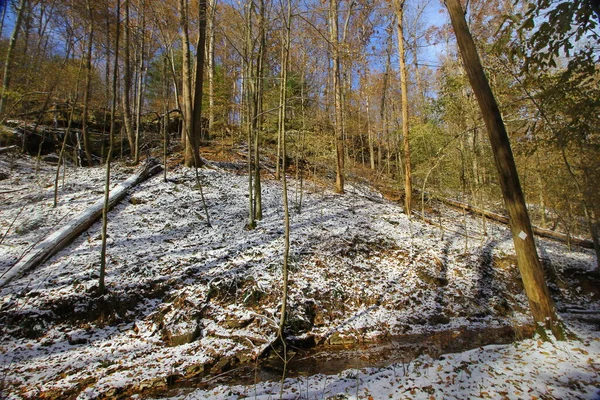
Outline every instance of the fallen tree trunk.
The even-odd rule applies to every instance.
[[[3,154],[13,150],[15,150],[19,147],[15,145],[11,145],[13,146],[1,147],[0,148],[0,154]]]
[[[539,236],[567,243],[568,242],[585,248],[594,249],[593,241],[574,237],[570,237],[564,234],[553,231],[532,226],[534,233]],[[495,213],[477,208],[471,205],[448,199],[436,198],[441,202],[449,206],[481,215],[492,220],[505,224],[509,222],[508,217]]]
[[[104,203],[103,198],[96,202],[90,207],[79,214],[66,224],[39,243],[27,254],[0,277],[0,287],[4,286],[14,278],[36,267],[65,247],[75,238],[89,227],[101,217]],[[162,171],[162,167],[157,161],[152,159],[146,163],[142,170],[132,176],[111,190],[109,200],[109,210],[113,207],[125,197],[130,189],[154,175]]]

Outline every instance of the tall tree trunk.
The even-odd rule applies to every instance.
[[[383,141],[389,141],[389,134],[387,113],[386,109],[387,105],[387,95],[389,82],[389,78],[391,66],[391,55],[393,42],[392,41],[392,32],[393,26],[390,24],[387,41],[386,56],[386,62],[382,80],[382,86],[380,104],[380,115],[381,127],[379,144],[378,148],[377,167],[383,170],[382,165],[383,162],[382,157]],[[388,160],[389,158],[389,153],[391,150],[388,145]]]
[[[554,336],[560,339],[564,338],[564,333],[559,323],[553,301],[550,296],[545,279],[544,272],[538,257],[532,229],[508,136],[500,111],[480,61],[476,47],[468,27],[462,7],[459,0],[446,0],[446,4],[466,71],[483,116],[491,143],[505,204],[509,218],[509,223],[513,239],[518,265],[533,317],[535,322],[553,330]]]
[[[92,54],[94,31],[94,17],[92,8],[89,0],[86,0],[86,6],[89,20],[88,23],[88,39],[85,60],[86,77],[85,78],[85,87],[83,103],[82,120],[82,133],[84,145],[84,150],[88,166],[92,166],[93,162],[91,150],[90,135],[88,128],[88,121],[92,73]]]
[[[209,107],[209,132],[213,131],[215,120],[215,65],[214,57],[215,55],[215,24],[216,4],[216,0],[208,0],[207,36],[208,42],[207,48],[208,66],[208,85]]]
[[[252,156],[253,128],[253,101],[255,88],[255,84],[252,77],[254,48],[252,38],[252,0],[247,0],[245,6],[246,18],[244,52],[242,74],[242,78],[243,98],[245,102],[245,108],[244,112],[247,137],[248,155],[247,153],[248,171],[249,217],[247,229],[254,229],[256,225],[255,219],[253,175],[253,160]]]
[[[170,118],[169,115],[169,81],[168,77],[169,75],[168,70],[170,70],[169,65],[168,55],[165,54],[163,61],[163,86],[162,90],[163,94],[163,114],[162,123],[163,145],[163,161],[164,167],[163,178],[166,183],[167,181],[167,169],[168,171],[167,159],[169,140],[168,126]]]
[[[339,0],[330,0],[329,15],[329,26],[330,42],[331,60],[333,65],[332,72],[334,97],[335,111],[335,119],[334,123],[336,152],[336,176],[335,191],[340,194],[344,193],[344,142],[343,121],[342,98],[341,75],[341,64],[339,50],[339,31],[338,27],[339,5]]]
[[[199,0],[199,37],[197,46],[196,63],[196,73],[192,120],[192,129],[190,141],[193,147],[194,166],[200,167],[204,164],[200,157],[199,150],[199,139],[201,138],[202,126],[202,96],[204,80],[204,66],[205,54],[206,32],[206,19],[207,15],[206,4],[206,0]]]
[[[179,0],[180,23],[182,46],[182,76],[183,118],[182,141],[184,149],[184,166],[191,167],[195,165],[195,158],[193,140],[193,104],[191,88],[191,74],[190,51],[190,46],[188,12],[188,4],[187,0]]]
[[[404,190],[405,192],[404,205],[405,213],[409,218],[411,214],[412,198],[412,175],[410,154],[409,131],[408,96],[407,74],[407,70],[405,58],[403,25],[404,9],[405,0],[393,0],[394,9],[396,17],[396,23],[398,42],[398,48],[400,69],[401,81],[402,113],[403,150],[404,172]]]
[[[286,146],[286,129],[285,122],[286,118],[287,86],[288,66],[289,62],[291,31],[291,0],[287,0],[287,14],[284,20],[284,25],[285,33],[282,37],[283,41],[282,48],[280,84],[279,111],[279,131],[281,139],[281,146],[283,161],[287,157]],[[288,290],[288,264],[290,244],[290,224],[288,199],[287,178],[284,164],[282,181],[283,185],[284,226],[284,250],[282,274],[283,274],[283,288],[281,312],[279,327],[279,335],[283,343],[283,330],[285,325]]]
[[[123,58],[124,62],[123,75],[123,95],[122,100],[124,125],[131,154],[134,155],[136,151],[135,148],[135,137],[133,129],[131,102],[131,96],[132,76],[130,54],[130,9],[129,0],[124,0],[125,17],[124,32],[124,53]]]
[[[259,23],[259,44],[256,67],[256,82],[255,89],[253,125],[254,137],[254,194],[255,206],[254,208],[256,220],[262,220],[262,201],[261,178],[260,173],[261,169],[260,164],[260,151],[259,144],[260,132],[263,126],[263,111],[264,81],[263,77],[266,52],[266,9],[265,0],[260,0]]]
[[[285,51],[286,53],[284,33],[282,32],[281,38],[283,44],[281,50],[281,59],[282,61],[280,73],[280,86],[279,99],[278,122],[277,149],[276,150],[276,166],[275,179],[280,180],[281,173],[280,170],[282,159],[284,164],[286,162],[282,157],[281,147],[282,145],[282,138],[283,130],[281,126],[282,120],[282,107],[285,107],[285,103],[283,101],[283,97],[285,93],[286,88],[282,84],[284,77],[284,73],[286,74],[288,72],[283,69],[284,65]]]
[[[81,74],[85,61],[82,57],[79,67],[77,75],[74,98],[71,104],[67,126],[63,139],[58,159],[54,183],[54,190],[53,207],[56,208],[58,201],[58,191],[59,181],[61,166],[66,170],[66,165],[64,161],[66,145],[66,143],[70,135],[71,131],[75,108],[76,104],[78,103],[79,89]]]
[[[4,65],[4,72],[2,86],[2,92],[0,98],[0,118],[4,114],[11,78],[12,66],[16,45],[26,6],[26,0],[20,0],[13,32],[10,39]]]
[[[580,184],[578,179],[567,157],[564,147],[561,152],[564,163],[571,178],[582,198],[583,207],[585,219],[591,236],[596,257],[597,264],[596,267],[596,271],[600,274],[600,241],[598,236],[597,223],[594,217],[593,209],[589,206],[587,198],[588,197]]]
[[[371,124],[370,106],[369,97],[367,94],[365,97],[366,105],[367,121],[368,143],[369,150],[370,166],[371,170],[375,170],[375,161],[374,140],[374,136]]]
[[[111,165],[114,143],[115,119],[117,100],[117,88],[118,74],[119,48],[120,24],[119,20],[121,0],[117,0],[116,12],[117,18],[116,26],[115,53],[113,70],[111,112],[110,134],[110,143],[106,161],[106,169],[104,195],[104,204],[102,212],[102,236],[99,279],[98,294],[102,295],[106,292],[105,283],[106,259],[108,214],[110,190]]]
[[[143,33],[139,35],[139,55],[137,79],[136,110],[135,139],[134,163],[137,165],[140,160],[140,138],[141,120],[144,86],[144,72],[145,50],[145,35],[144,33],[146,28],[145,9],[145,0],[141,0],[139,3],[139,10],[141,22],[140,23],[140,31]]]

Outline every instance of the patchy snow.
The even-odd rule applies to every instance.
[[[263,181],[263,218],[254,230],[247,230],[247,178],[214,165],[199,172],[213,227],[207,226],[193,170],[179,167],[170,172],[167,183],[159,175],[139,185],[109,214],[107,276],[108,295],[95,299],[100,259],[100,222],[38,268],[14,280],[0,290],[2,394],[13,398],[126,396],[164,391],[174,381],[223,372],[253,359],[275,337],[281,299],[283,240],[283,212],[280,182]],[[499,327],[531,326],[527,305],[515,265],[511,239],[507,228],[488,222],[485,235],[480,219],[444,208],[443,228],[407,218],[399,207],[364,185],[350,184],[346,195],[339,195],[311,183],[305,187],[301,214],[292,206],[289,323],[298,338],[314,337],[317,343],[364,343],[407,334]],[[424,355],[407,365],[374,370],[347,371],[333,376],[322,375],[286,381],[286,398],[324,398],[341,393],[357,396],[380,398],[481,397],[551,396],[555,398],[593,398],[598,375],[599,334],[588,326],[567,320],[581,340],[543,344],[532,338],[513,345],[486,347],[433,360]],[[104,169],[68,169],[61,187],[58,207],[52,208],[53,169],[42,165],[38,173],[28,168],[32,161],[22,158],[1,161],[18,172],[0,183],[0,230],[4,238],[0,246],[0,275],[37,242],[102,195]],[[540,255],[557,277],[550,286],[560,311],[583,307],[600,310],[597,293],[567,276],[587,273],[595,263],[594,253],[540,240]],[[222,386],[188,395],[192,398],[238,398],[244,394],[269,399],[269,390],[279,391],[278,383],[260,383],[256,387]],[[116,165],[112,181],[114,186],[127,178],[134,169]]]
[[[232,400],[244,398],[259,399],[278,399],[281,392],[283,399],[464,399],[472,398],[515,399],[594,399],[600,397],[600,362],[598,358],[600,351],[600,340],[597,333],[589,336],[588,328],[577,324],[579,340],[564,342],[546,342],[536,339],[529,339],[507,345],[489,345],[460,353],[446,354],[434,360],[426,354],[406,363],[395,363],[384,368],[349,369],[335,375],[318,375],[285,379],[282,391],[280,382],[262,382],[252,385],[218,386],[209,390],[196,390],[190,393],[172,396],[174,400],[215,399]]]

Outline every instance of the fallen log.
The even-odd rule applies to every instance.
[[[102,198],[87,209],[81,212],[66,224],[40,242],[27,254],[0,277],[0,287],[4,286],[13,279],[36,267],[65,247],[75,238],[87,229],[101,217],[104,204],[104,198]],[[150,159],[141,170],[111,190],[109,198],[109,210],[113,207],[125,197],[130,189],[151,177],[157,174],[162,170],[162,166],[156,160]]]
[[[569,242],[572,244],[585,248],[593,249],[594,245],[591,240],[579,238],[571,236],[570,237],[564,234],[534,226],[532,226],[534,233],[538,236],[560,241],[565,243]],[[508,217],[495,213],[477,208],[471,205],[448,199],[444,199],[439,198],[436,199],[449,206],[484,216],[489,219],[508,225],[509,221]]]
[[[15,150],[19,147],[15,145],[11,145],[11,146],[4,147],[0,147],[0,154],[3,154],[13,150]]]

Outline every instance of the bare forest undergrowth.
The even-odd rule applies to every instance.
[[[167,182],[159,175],[139,185],[109,215],[107,295],[97,298],[101,228],[99,222],[42,265],[3,287],[0,293],[0,328],[1,396],[12,398],[119,398],[171,394],[187,386],[227,382],[240,383],[241,368],[260,364],[280,375],[276,354],[267,350],[275,340],[281,299],[281,271],[283,244],[281,185],[267,167],[263,175],[263,218],[254,230],[247,230],[247,179],[244,164],[235,151],[214,149],[204,155],[213,160],[200,173],[213,227],[207,227],[193,170],[170,163]],[[322,350],[331,355],[341,349],[360,350],[345,358],[371,354],[360,366],[379,365],[389,351],[368,353],[369,344],[412,343],[412,357],[425,353],[435,357],[447,351],[461,351],[497,342],[505,343],[533,336],[533,327],[507,227],[488,221],[484,232],[481,218],[438,205],[429,209],[428,217],[435,225],[404,215],[401,205],[387,200],[378,192],[363,183],[349,183],[346,195],[337,195],[316,180],[307,180],[301,197],[297,180],[289,184],[292,204],[289,314],[286,333],[292,356]],[[14,152],[0,155],[0,275],[5,273],[36,244],[102,195],[104,168],[77,168],[70,166],[60,176],[59,204],[52,208],[55,167]],[[569,326],[579,327],[582,318],[589,324],[586,339],[598,347],[600,283],[591,273],[595,263],[594,252],[546,240],[537,241],[556,307]],[[115,186],[134,172],[134,168],[119,164],[114,167],[112,181]],[[578,382],[583,393],[598,377],[599,365],[589,362],[595,373]],[[309,373],[327,372],[327,361],[316,360]],[[411,362],[399,355],[385,362]],[[431,337],[438,345],[428,347]],[[220,381],[210,378],[224,373]],[[458,349],[447,344],[459,342]]]

